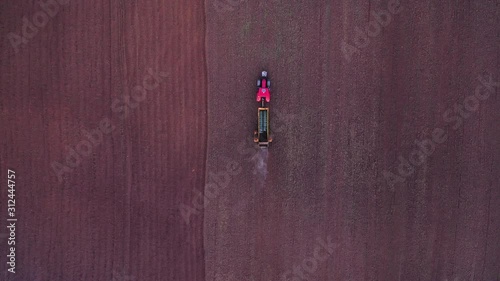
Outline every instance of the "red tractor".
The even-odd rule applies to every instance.
[[[254,131],[254,142],[258,143],[260,148],[267,148],[272,140],[270,133],[269,118],[269,112],[270,92],[270,88],[271,82],[267,75],[267,71],[262,71],[261,75],[257,82],[258,92],[257,90],[256,100],[260,105],[258,109],[258,123],[257,130]]]

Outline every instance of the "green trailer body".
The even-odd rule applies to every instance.
[[[270,142],[272,142],[272,138],[270,137],[269,114],[269,108],[267,107],[259,107],[258,110],[258,127],[254,134],[254,142],[258,143],[258,145],[262,148],[266,148],[268,147]]]

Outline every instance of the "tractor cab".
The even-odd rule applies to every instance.
[[[267,76],[267,72],[265,71],[264,71],[261,73],[261,77],[257,80],[257,86],[258,88],[256,100],[257,102],[261,102],[263,98],[266,102],[270,102],[270,85],[271,83]]]

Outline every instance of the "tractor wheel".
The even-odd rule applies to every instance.
[[[257,87],[260,87],[261,85],[261,81],[259,78],[257,81]]]
[[[267,87],[270,88],[271,86],[271,81],[269,80],[267,80]]]

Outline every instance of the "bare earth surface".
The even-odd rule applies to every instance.
[[[500,280],[500,6],[499,1],[403,1],[399,7],[390,1],[217,0],[195,1],[67,1],[14,52],[8,33],[22,34],[23,17],[32,22],[42,9],[38,1],[0,1],[0,280],[52,281],[97,280],[237,281],[316,280],[322,281],[391,280]],[[255,80],[262,69],[268,70],[272,78],[271,125],[275,140],[268,151],[257,150],[251,140],[256,123]],[[7,272],[7,168],[16,171],[16,275]],[[200,201],[203,192],[208,200]]]
[[[192,186],[202,187],[205,178],[206,128],[206,79],[204,55],[204,1],[74,1],[62,6],[55,16],[15,53],[7,38],[9,32],[21,33],[24,15],[30,20],[41,10],[38,1],[2,1],[0,8],[1,45],[0,50],[0,175],[1,179],[0,206],[0,280],[46,281],[196,280],[204,280],[204,266],[202,230],[203,215],[193,216],[189,227],[183,222],[178,209],[180,202],[190,202],[194,196]],[[65,163],[69,147],[73,148],[87,139],[81,130],[94,131],[102,120],[108,120],[114,129],[102,137],[102,141],[93,147],[90,155],[81,159],[76,167],[65,173],[61,183],[51,167],[54,162]],[[17,176],[16,189],[16,274],[7,273],[8,246],[6,238],[7,198],[7,168],[15,170]],[[130,107],[125,104],[124,95],[138,95],[141,101],[130,100]],[[137,86],[149,87],[145,95],[131,92]],[[156,73],[161,81],[154,80],[149,72]]]
[[[205,207],[204,231],[206,270],[206,280],[226,281],[309,280],[500,280],[500,104],[500,38],[500,5],[495,1],[403,1],[400,13],[391,14],[391,21],[378,32],[373,24],[367,42],[356,37],[356,27],[363,31],[375,17],[370,13],[390,9],[387,1],[208,1],[206,5],[207,23],[208,103],[207,184],[218,183],[219,189]],[[254,152],[251,135],[256,125],[255,79],[262,69],[268,70],[272,78],[271,126],[275,140],[267,154]],[[432,140],[434,132],[439,142],[427,143],[425,161],[412,153],[423,140]],[[331,240],[331,256],[323,249],[317,256],[318,239]],[[343,41],[360,50],[347,56],[341,49]],[[411,155],[419,165],[402,166],[399,174],[400,156],[408,161]],[[387,182],[389,172],[401,178]],[[489,90],[478,78],[488,81],[492,79]],[[473,98],[477,87],[481,100]],[[228,164],[240,169],[228,170]]]

